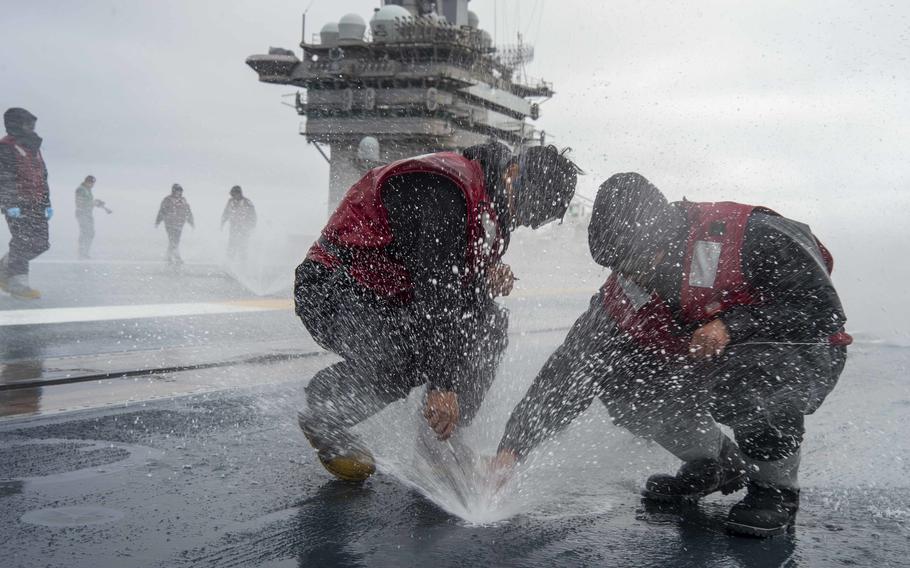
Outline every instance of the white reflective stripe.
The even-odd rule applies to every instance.
[[[631,302],[634,310],[638,310],[650,301],[651,295],[638,285],[632,281],[622,276],[618,276],[618,281],[621,288],[627,297]]]
[[[690,286],[709,288],[713,287],[716,278],[720,256],[722,248],[722,244],[718,242],[700,241],[696,241],[693,252],[688,282]]]
[[[27,152],[21,147],[19,145],[15,145],[14,143],[14,146],[19,153],[24,157],[28,156],[27,155]]]

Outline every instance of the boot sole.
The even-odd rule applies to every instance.
[[[40,293],[26,294],[10,293],[11,296],[19,299],[28,300],[37,300],[41,298]]]
[[[28,300],[35,299],[40,299],[41,295],[39,291],[32,289],[25,291],[17,290],[10,287],[8,280],[2,280],[0,283],[0,291],[4,292],[15,298]]]
[[[360,483],[365,481],[375,473],[375,462],[369,456],[355,457],[346,456],[330,459],[325,459],[317,454],[318,459],[325,469],[339,480],[351,483]]]
[[[641,490],[641,495],[645,498],[653,501],[669,503],[669,502],[691,504],[697,503],[701,498],[719,491],[724,495],[733,493],[745,487],[746,481],[746,475],[742,474],[715,490],[711,491],[679,495],[670,495],[653,492],[646,489]]]
[[[788,524],[777,527],[770,528],[758,527],[727,521],[725,527],[728,531],[735,534],[755,537],[760,538],[766,538],[783,535],[794,530],[795,521]]]
[[[376,473],[375,457],[365,448],[351,452],[344,452],[339,455],[330,455],[335,453],[321,449],[317,440],[308,434],[302,416],[298,413],[298,424],[307,440],[316,451],[318,460],[325,469],[339,480],[352,483],[361,483]]]
[[[22,300],[36,300],[41,298],[41,294],[36,291],[29,293],[23,293],[9,290],[4,288],[0,288],[0,290],[4,291],[12,297]]]

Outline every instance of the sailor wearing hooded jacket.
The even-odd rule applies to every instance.
[[[4,124],[8,135],[0,140],[0,209],[5,217],[11,234],[8,253],[0,261],[0,287],[15,296],[28,299],[40,298],[40,292],[29,287],[29,262],[50,248],[48,222],[53,213],[50,201],[46,167],[40,150],[43,139],[35,133],[36,117],[24,108],[10,108],[4,114]]]
[[[512,415],[500,445],[497,464],[505,470],[547,438],[559,432],[599,397],[617,424],[658,443],[685,462],[677,474],[651,476],[642,494],[653,500],[694,500],[718,490],[728,494],[748,485],[748,495],[729,512],[728,527],[733,531],[758,536],[778,534],[793,524],[800,496],[797,478],[805,415],[814,412],[837,383],[851,338],[843,330],[846,317],[829,275],[833,263],[829,253],[808,227],[765,208],[733,203],[668,203],[659,190],[637,173],[615,174],[600,187],[589,227],[589,245],[594,260],[614,271],[555,353],[551,356]],[[718,422],[732,427],[738,446],[721,432]]]
[[[183,195],[183,189],[180,184],[174,183],[171,189],[171,194],[162,199],[154,226],[158,227],[163,221],[168,238],[168,244],[166,259],[169,264],[178,265],[183,264],[179,249],[183,228],[186,223],[195,228],[194,218],[189,203]]]

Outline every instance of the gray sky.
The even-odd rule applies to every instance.
[[[557,144],[574,147],[576,159],[589,172],[578,189],[588,195],[612,172],[638,170],[675,198],[761,202],[811,224],[840,258],[838,273],[857,312],[888,312],[864,292],[887,293],[889,283],[910,278],[905,262],[908,232],[904,218],[910,210],[910,60],[910,5],[902,2],[849,1],[659,2],[638,1],[472,0],[471,7],[500,43],[512,42],[519,28],[535,46],[537,56],[527,73],[552,81],[558,94],[544,105],[540,124]],[[97,189],[120,213],[118,223],[151,222],[158,202],[174,180],[182,183],[202,222],[215,223],[230,186],[237,183],[288,230],[313,234],[325,216],[327,166],[297,133],[298,117],[280,99],[294,89],[260,84],[243,59],[272,45],[297,49],[301,12],[310,1],[0,1],[0,23],[5,46],[0,55],[0,107],[25,106],[38,115],[57,208],[66,219],[72,216],[71,191],[87,172],[99,177]],[[309,33],[351,11],[368,18],[378,0],[314,0],[308,16]]]

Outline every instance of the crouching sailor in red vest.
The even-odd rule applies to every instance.
[[[515,156],[503,145],[491,143],[467,148],[462,153],[444,152],[406,159],[372,169],[348,191],[296,273],[295,294],[296,311],[316,342],[344,359],[317,373],[306,388],[306,406],[298,416],[301,428],[327,470],[339,478],[352,481],[363,480],[374,472],[374,457],[349,429],[393,402],[406,397],[413,388],[427,384],[424,417],[441,441],[472,419],[492,381],[507,340],[507,313],[493,299],[512,291],[512,270],[500,260],[508,245],[510,231],[519,226],[537,227],[563,216],[574,193],[578,168],[553,146],[532,147]]]
[[[615,423],[656,442],[685,462],[675,475],[651,475],[643,491],[644,498],[661,501],[692,501],[715,492],[731,493],[746,486],[747,494],[729,513],[727,524],[730,531],[758,536],[780,534],[793,524],[799,503],[798,471],[805,416],[814,412],[833,388],[844,366],[850,336],[844,332],[845,314],[830,278],[832,257],[806,226],[765,208],[735,203],[668,202],[658,189],[637,173],[612,175],[598,190],[589,227],[589,244],[593,259],[613,272],[540,372],[509,420],[495,463],[505,473],[544,439],[555,435],[599,397]],[[736,444],[721,432],[718,422],[733,428]]]

